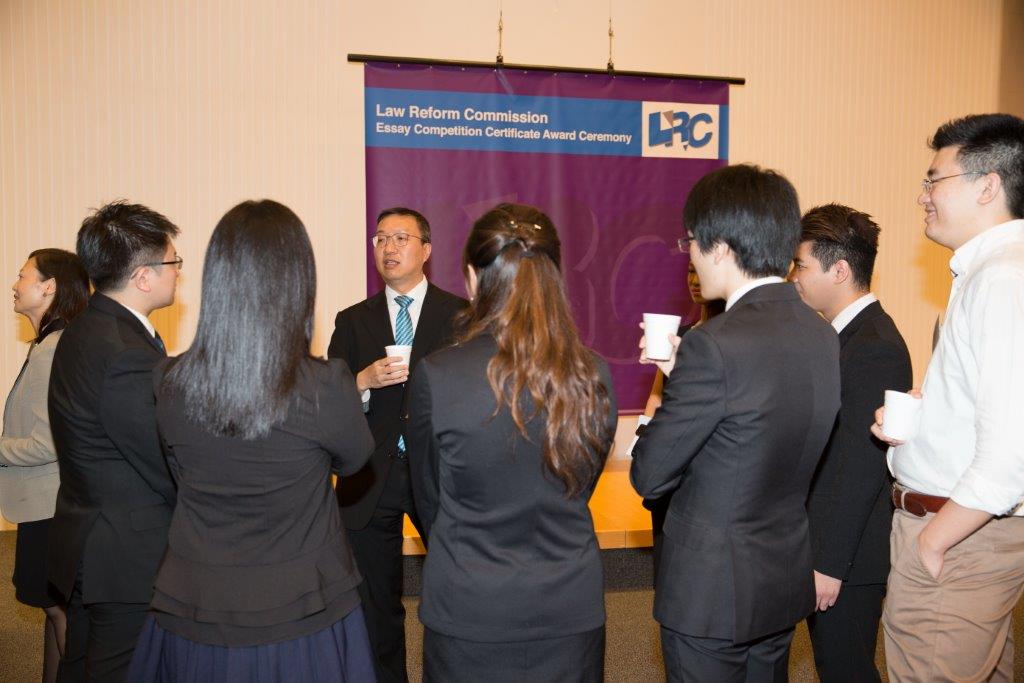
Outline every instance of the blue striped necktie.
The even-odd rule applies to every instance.
[[[414,299],[406,295],[399,295],[394,298],[400,308],[397,314],[395,324],[395,345],[411,345],[413,342],[414,333],[411,316],[408,310]]]
[[[414,299],[406,295],[399,295],[395,297],[395,301],[400,307],[395,319],[395,345],[412,345],[414,336],[413,326],[409,310],[409,306],[413,303]],[[398,442],[398,449],[400,453],[404,453],[405,449],[404,437],[400,436]]]

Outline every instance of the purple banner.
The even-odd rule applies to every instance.
[[[728,84],[718,82],[498,69],[367,64],[365,68],[367,238],[375,232],[375,216],[384,208],[399,205],[420,210],[431,222],[433,248],[427,276],[440,287],[459,294],[465,293],[461,267],[461,250],[474,219],[501,201],[532,204],[551,216],[562,240],[562,266],[573,311],[583,342],[604,356],[610,364],[621,413],[638,412],[644,407],[653,379],[653,368],[638,364],[639,323],[644,312],[675,313],[692,322],[699,314],[684,284],[688,257],[677,250],[676,239],[684,234],[680,218],[689,189],[704,174],[728,163]],[[368,295],[383,288],[367,245]]]

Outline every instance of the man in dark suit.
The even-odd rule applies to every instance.
[[[342,358],[353,369],[376,446],[368,465],[355,475],[338,480],[337,494],[362,581],[360,590],[379,681],[406,681],[404,611],[402,603],[402,516],[407,513],[418,528],[402,434],[406,382],[410,370],[423,357],[451,342],[453,317],[467,302],[427,282],[423,269],[431,253],[430,227],[425,217],[410,209],[398,207],[382,211],[377,220],[377,231],[372,241],[376,266],[386,285],[383,291],[338,313],[328,352],[329,358]],[[396,356],[386,356],[385,346],[411,343],[412,351],[409,366]]]
[[[841,406],[837,422],[812,484],[808,505],[814,561],[817,612],[807,618],[817,670],[822,683],[880,681],[875,662],[876,639],[889,570],[889,539],[893,512],[884,446],[863,427],[870,424],[887,388],[906,392],[912,385],[912,366],[907,346],[894,323],[869,289],[877,250],[879,229],[870,216],[845,206],[832,204],[811,209],[802,219],[802,234],[791,277],[802,299],[831,323],[840,336]]]
[[[663,403],[633,450],[631,481],[642,498],[657,498],[673,492],[664,524],[664,544],[656,585],[654,617],[660,622],[666,672],[670,681],[786,680],[789,647],[795,627],[814,607],[811,552],[805,503],[811,479],[839,408],[838,341],[834,331],[801,301],[792,284],[783,281],[800,236],[800,216],[795,189],[782,175],[745,164],[716,170],[698,181],[688,197],[683,217],[704,297],[726,299],[725,312],[686,333],[673,360],[656,363],[666,376]]]
[[[77,252],[96,290],[86,310],[70,322],[55,350],[49,393],[49,413],[61,479],[49,541],[49,580],[69,600],[65,655],[57,679],[65,681],[121,681],[124,676],[151,600],[153,579],[163,554],[176,493],[158,442],[151,377],[152,367],[167,354],[147,315],[173,302],[181,260],[171,240],[179,230],[163,216],[143,206],[117,202],[101,208],[83,222],[77,238]]]

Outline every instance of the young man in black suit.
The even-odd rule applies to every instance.
[[[726,311],[673,341],[679,347],[674,359],[656,363],[667,377],[662,405],[634,449],[630,480],[642,498],[657,498],[673,492],[663,529],[664,543],[656,584],[654,617],[660,622],[666,672],[670,681],[785,680],[789,647],[795,627],[814,607],[811,552],[805,503],[811,479],[839,409],[838,341],[834,331],[801,301],[792,284],[783,281],[800,237],[800,216],[795,189],[782,175],[745,164],[716,170],[698,181],[688,197],[683,215],[692,258],[706,299],[726,299]]]
[[[175,489],[157,439],[151,371],[166,354],[163,344],[147,315],[173,302],[181,261],[172,242],[179,229],[161,215],[143,206],[117,202],[103,207],[85,220],[77,236],[77,252],[95,288],[88,307],[66,328],[55,350],[49,392],[49,414],[61,479],[49,541],[49,581],[69,600],[65,653],[57,679],[64,681],[122,681],[151,601],[153,579],[166,546],[167,532],[175,500]]]
[[[377,231],[372,240],[376,267],[386,286],[383,291],[338,313],[327,357],[344,359],[354,373],[376,446],[368,465],[355,475],[339,479],[337,492],[343,519],[363,581],[360,590],[379,681],[406,681],[404,613],[402,602],[402,516],[407,513],[418,527],[402,433],[406,381],[411,370],[422,357],[447,345],[451,341],[453,317],[467,302],[427,282],[423,268],[431,254],[430,227],[425,217],[411,209],[398,207],[382,211],[377,220]],[[413,345],[409,366],[399,357],[386,357],[385,346],[404,343]]]
[[[866,430],[886,389],[905,391],[912,387],[912,365],[905,341],[870,289],[880,230],[868,215],[845,206],[831,204],[812,209],[802,218],[802,233],[791,277],[802,299],[833,325],[840,339],[841,406],[837,422],[814,479],[808,501],[816,593],[816,613],[807,618],[817,671],[822,683],[880,681],[873,657],[889,569],[889,539],[892,517],[891,484],[885,459],[885,447]]]

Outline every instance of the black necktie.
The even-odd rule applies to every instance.
[[[154,339],[159,349],[166,355],[166,348],[158,332],[154,330]]]

